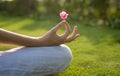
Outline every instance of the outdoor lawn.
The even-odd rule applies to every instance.
[[[73,58],[71,63],[68,69],[64,72],[58,75],[59,76],[120,76],[120,38],[120,30],[111,29],[109,28],[95,27],[89,26],[85,26],[80,22],[76,22],[68,20],[67,20],[72,28],[73,28],[74,24],[76,25],[77,23],[78,27],[78,32],[79,32],[81,36],[74,41],[65,45],[68,45],[71,49],[73,54]],[[41,36],[58,23],[61,20],[57,20],[54,18],[50,18],[36,19],[24,17],[8,17],[0,16],[0,28],[1,28],[12,31],[18,33],[30,36]],[[0,44],[0,51],[2,51],[7,50],[13,48],[18,46],[1,46]],[[60,30],[59,33],[63,33],[64,31],[65,30]]]

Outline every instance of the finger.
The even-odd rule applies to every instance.
[[[75,36],[77,33],[77,26],[74,26],[74,27],[71,37],[75,37]]]
[[[75,26],[73,30],[73,32],[71,36],[66,39],[66,42],[68,42],[72,41],[81,35],[77,34],[77,26]]]
[[[76,39],[76,38],[80,36],[81,35],[77,34],[74,36],[68,37],[65,42],[70,42]]]
[[[77,26],[74,26],[73,32],[72,34],[73,38],[76,34],[77,32]]]
[[[68,22],[66,21],[64,24],[67,26],[64,26],[70,30],[71,30],[71,28]]]
[[[71,30],[71,29],[68,23],[66,22],[63,24],[65,25],[65,29],[66,29],[65,33],[60,36],[63,38],[67,38]]]
[[[51,29],[56,32],[57,32],[57,30],[63,26],[66,21],[64,20],[61,21],[61,22],[56,25],[56,26]]]

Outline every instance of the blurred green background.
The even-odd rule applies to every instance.
[[[120,76],[120,25],[120,0],[0,0],[0,28],[1,28],[25,35],[34,36],[36,37],[41,36],[53,27],[59,22],[61,21],[60,16],[59,18],[59,13],[64,10],[65,11],[69,14],[69,16],[67,20],[72,28],[73,28],[74,25],[78,25],[78,32],[82,35],[74,41],[65,45],[68,45],[71,49],[73,54],[73,58],[70,67],[64,72],[58,75],[59,76]],[[0,51],[1,51],[7,50],[18,46],[6,46],[0,45]],[[61,29],[58,33],[63,33],[65,29]]]
[[[63,10],[67,11],[72,19],[72,20],[79,21],[87,21],[87,23],[85,25],[97,26],[96,25],[120,29],[120,0],[0,0],[0,12],[5,14],[14,15],[24,16],[23,15],[38,17],[44,17],[46,15],[52,16],[54,15],[58,15],[59,12]]]

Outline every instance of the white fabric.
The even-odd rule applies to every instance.
[[[44,76],[50,74],[54,74],[62,72],[69,66],[72,56],[72,54],[70,50],[67,46],[63,45],[59,46],[55,46],[43,47],[20,47],[9,50],[1,54],[0,55],[0,76]]]

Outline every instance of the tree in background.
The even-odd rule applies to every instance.
[[[27,15],[31,14],[35,12],[37,12],[38,3],[37,0],[15,0],[9,1],[5,0],[7,1],[0,1],[1,6],[0,4],[0,10],[5,12],[12,13],[16,15]]]
[[[46,9],[46,12],[51,15],[59,14],[57,13],[60,12],[61,8],[60,4],[60,0],[43,0],[43,3]]]
[[[14,0],[14,9],[13,7],[14,11],[15,12],[19,14],[23,15],[26,14],[24,15],[28,14],[31,14],[37,11],[37,5],[38,7],[37,0]]]
[[[71,15],[70,17],[74,20],[80,21],[83,20],[82,22],[85,21],[87,21],[83,23],[88,23],[88,26],[89,24],[90,26],[89,21],[94,21],[96,22],[92,22],[96,25],[95,23],[98,21],[98,25],[103,25],[109,27],[115,28],[119,28],[120,30],[120,0],[14,0],[10,1],[0,1],[0,12],[5,12],[9,14],[13,13],[15,15],[31,15],[35,13],[37,13],[39,15],[43,14],[41,12],[42,11],[38,11],[38,8],[43,7],[42,10],[43,10],[44,7],[44,9],[46,11],[42,12],[46,14],[47,15],[53,16],[54,15],[58,15],[59,12],[63,10],[67,11]],[[36,17],[38,17],[37,15]],[[43,5],[40,5],[41,4]],[[86,19],[88,20],[85,20]]]

